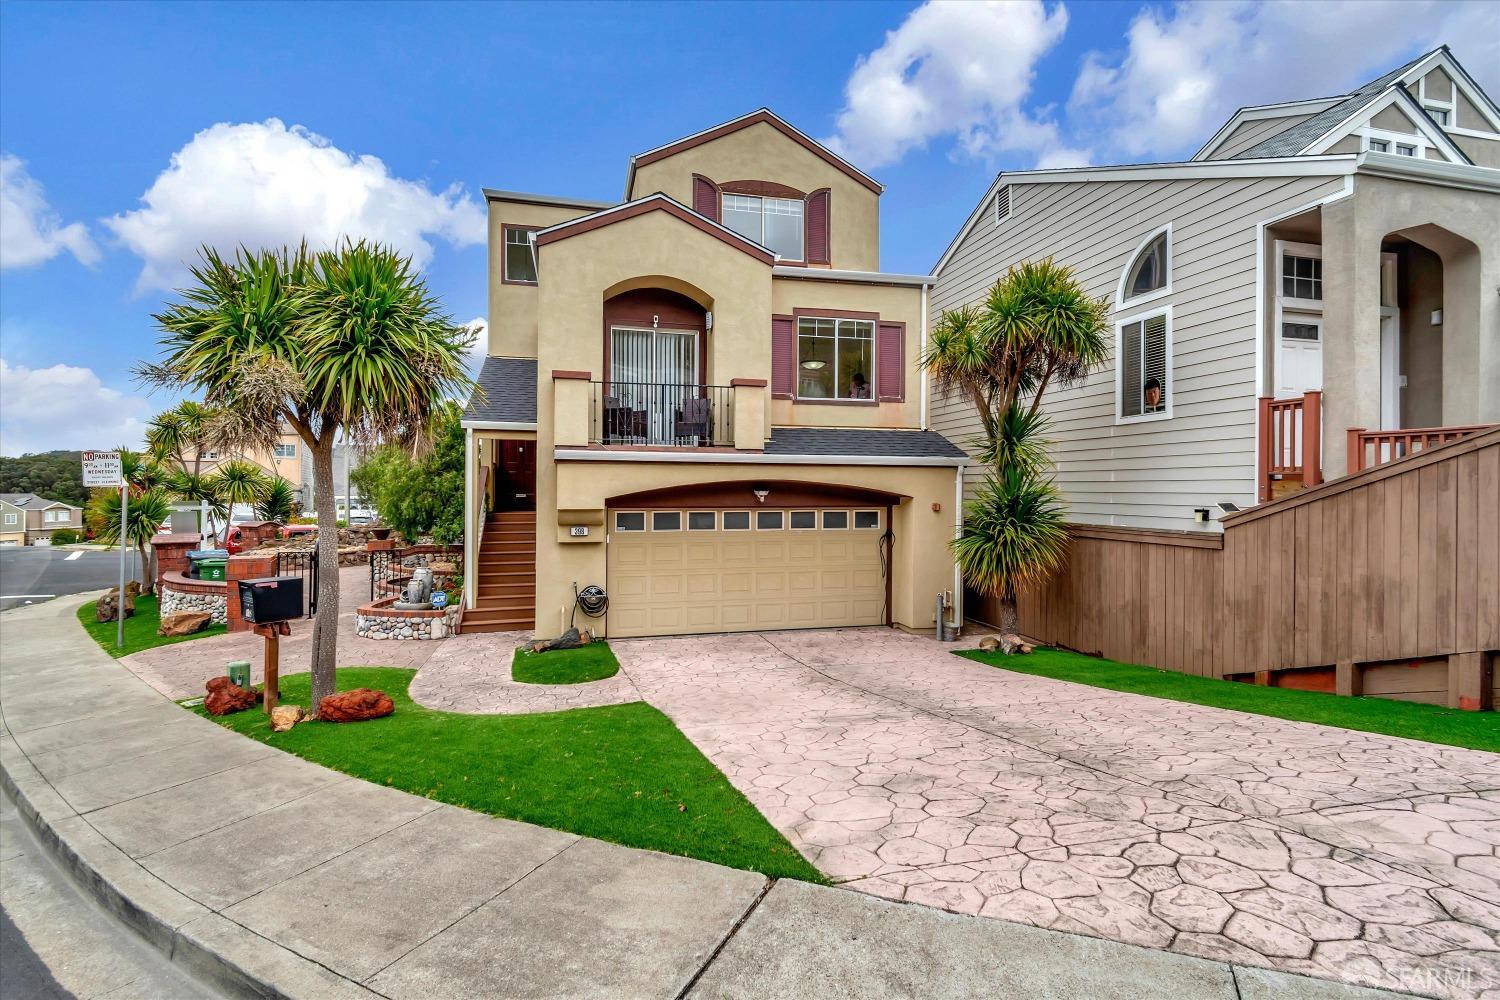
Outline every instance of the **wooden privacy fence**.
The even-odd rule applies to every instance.
[[[1076,526],[1068,569],[1045,587],[1021,596],[1022,629],[1039,640],[1110,658],[1205,676],[1253,678],[1262,683],[1439,702],[1467,708],[1491,707],[1495,694],[1495,654],[1500,648],[1500,430],[1491,430],[1231,515],[1222,534]],[[998,620],[991,602],[976,598],[970,612],[980,619]]]

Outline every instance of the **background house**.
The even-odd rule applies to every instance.
[[[67,528],[83,532],[83,508],[52,500],[29,493],[0,494],[0,545],[7,546],[50,544],[52,533],[60,529]]]

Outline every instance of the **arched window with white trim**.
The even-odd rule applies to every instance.
[[[1128,266],[1122,274],[1117,294],[1117,305],[1135,304],[1168,294],[1171,290],[1171,227],[1170,223],[1148,235],[1139,245]]]

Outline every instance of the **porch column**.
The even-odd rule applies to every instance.
[[[476,442],[472,428],[465,428],[464,469],[465,496],[464,501],[464,554],[463,559],[464,575],[463,598],[464,606],[468,608],[475,607],[477,543],[482,506],[476,495],[476,485],[477,465],[475,452]]]
[[[1366,232],[1356,209],[1358,198],[1346,198],[1322,208],[1322,234],[1324,313],[1323,344],[1324,426],[1322,463],[1326,479],[1343,475],[1347,465],[1345,432],[1348,427],[1380,427],[1380,249],[1381,233]]]
[[[745,379],[737,378],[731,380],[733,399],[733,446],[736,450],[749,451],[763,451],[766,439],[764,430],[768,381],[761,379]]]

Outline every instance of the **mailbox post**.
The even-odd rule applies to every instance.
[[[296,575],[240,580],[238,584],[242,616],[264,640],[264,665],[263,710],[269,715],[275,708],[279,699],[279,636],[290,634],[289,621],[301,616],[303,603],[302,577]]]

